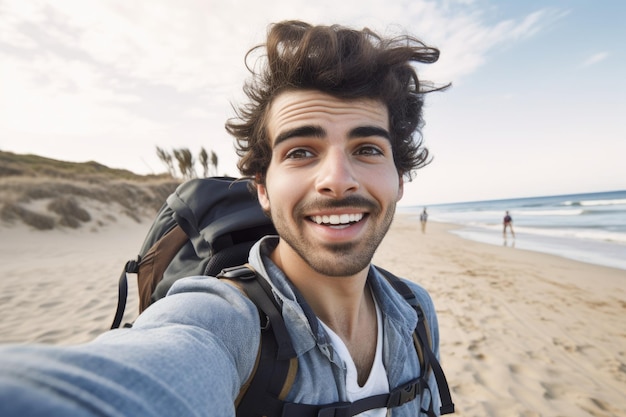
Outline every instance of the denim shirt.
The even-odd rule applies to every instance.
[[[43,416],[235,416],[234,400],[253,369],[260,337],[259,317],[255,305],[231,285],[211,277],[189,277],[176,282],[166,297],[151,306],[139,316],[132,328],[108,331],[88,344],[73,346],[17,345],[0,347],[0,415]],[[282,306],[283,316],[298,357],[298,373],[287,399],[291,402],[322,404],[346,400],[345,366],[334,352],[328,336],[298,292],[268,256],[277,242],[277,237],[268,237],[257,243],[250,252],[250,263],[260,274],[269,279],[276,298]],[[412,340],[412,333],[417,321],[415,312],[375,269],[371,267],[368,281],[382,311],[384,340],[383,359],[391,389],[419,376],[419,365]],[[421,304],[430,326],[434,352],[438,357],[439,335],[435,310],[427,291],[407,280]],[[392,416],[418,416],[420,406],[417,400],[391,410]],[[434,377],[429,382],[435,401],[435,411],[440,408]],[[423,407],[429,402],[428,391],[422,399]]]

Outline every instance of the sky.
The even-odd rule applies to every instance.
[[[315,24],[341,24],[357,28],[367,27],[383,34],[411,33],[442,52],[438,63],[416,67],[420,78],[439,84],[452,83],[450,90],[427,95],[422,136],[433,157],[431,164],[418,171],[414,180],[406,184],[402,205],[419,205],[626,189],[626,3],[620,0],[445,0],[272,0],[235,0],[227,2],[212,0],[0,0],[0,150],[77,162],[91,161],[144,174],[165,172],[165,167],[156,155],[156,146],[166,149],[187,148],[197,155],[202,147],[219,155],[219,174],[238,175],[233,144],[223,125],[234,113],[231,107],[243,102],[242,83],[248,78],[243,59],[248,49],[262,42],[269,23],[297,18]]]

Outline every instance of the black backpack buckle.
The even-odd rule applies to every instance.
[[[421,382],[424,381],[420,378],[411,382],[403,387],[393,390],[390,394],[389,399],[387,403],[387,408],[397,407],[413,400],[421,393]]]

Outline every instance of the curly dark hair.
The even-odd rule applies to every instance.
[[[238,168],[244,176],[255,178],[257,182],[264,183],[272,152],[266,128],[266,116],[273,99],[282,92],[291,89],[308,89],[317,90],[342,99],[368,98],[382,101],[388,108],[391,140],[395,165],[400,174],[411,178],[415,170],[429,163],[429,154],[427,148],[423,147],[420,129],[423,125],[422,110],[425,93],[447,88],[447,86],[437,88],[430,84],[419,80],[411,62],[432,63],[438,60],[440,50],[428,46],[412,36],[406,35],[386,39],[368,29],[356,30],[338,25],[328,26],[315,26],[299,21],[285,21],[270,26],[266,43],[253,48],[246,54],[246,64],[253,77],[243,86],[249,102],[235,109],[237,117],[226,122],[226,130],[235,137],[237,154],[240,158]],[[263,50],[267,51],[259,71],[251,67],[249,61],[254,54]]]

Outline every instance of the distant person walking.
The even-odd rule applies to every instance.
[[[512,218],[509,213],[509,211],[506,211],[503,221],[503,236],[506,241],[507,235],[507,228],[510,229],[510,232],[513,239],[515,239],[515,234],[513,228],[513,222]]]
[[[420,217],[421,227],[422,233],[425,233],[427,220],[428,220],[428,214],[426,208],[424,208],[422,214],[421,212]]]

